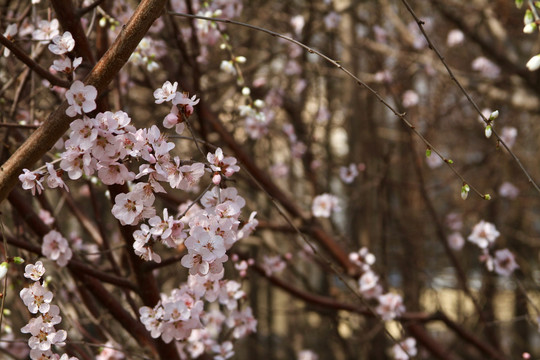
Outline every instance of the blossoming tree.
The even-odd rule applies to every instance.
[[[347,1],[297,2],[222,0],[65,1],[1,2],[0,133],[3,139],[0,161],[1,234],[2,238],[0,348],[7,357],[39,359],[290,359],[529,358],[538,354],[537,254],[536,243],[540,173],[535,158],[539,128],[532,117],[540,107],[537,72],[540,62],[528,49],[540,22],[536,2],[503,2],[389,1],[356,3]]]

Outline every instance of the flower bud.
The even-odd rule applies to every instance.
[[[465,184],[464,184],[461,189],[461,198],[464,200],[466,200],[468,196],[470,189],[469,185]]]
[[[8,271],[9,265],[7,262],[2,262],[0,265],[0,279],[3,279],[6,275]]]
[[[540,55],[535,55],[527,62],[526,67],[527,67],[529,71],[534,71],[540,68]]]
[[[492,134],[492,127],[491,125],[487,125],[485,128],[485,134],[486,138],[490,138]]]

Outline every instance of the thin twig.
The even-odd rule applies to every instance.
[[[17,58],[25,64],[32,70],[42,77],[47,80],[53,85],[58,86],[64,88],[68,88],[71,86],[69,81],[58,78],[42,67],[35,61],[30,57],[20,48],[15,44],[6,38],[4,35],[0,34],[0,43],[10,50]]]
[[[424,22],[417,16],[412,8],[406,0],[402,0],[403,4],[414,19],[427,42],[430,49],[433,50],[446,69],[450,77],[479,115],[485,123],[489,125],[490,121],[484,115],[479,107],[459,81],[455,76],[453,72],[446,62],[443,56],[427,34],[424,28]],[[493,128],[492,131],[498,141],[508,152],[520,168],[534,188],[540,193],[540,188],[515,154],[507,145]]]
[[[487,194],[482,193],[469,183],[455,168],[451,159],[447,158],[428,141],[415,127],[406,117],[406,113],[400,113],[390,104],[374,89],[351,72],[337,61],[295,39],[267,29],[257,26],[232,20],[180,13],[172,12],[168,14],[183,17],[192,18],[224,23],[241,26],[268,34],[272,36],[277,37],[295,44],[306,50],[310,53],[315,54],[333,65],[353,79],[360,86],[364,87],[370,92],[387,108],[397,117],[416,135],[424,142],[426,146],[439,156],[457,177],[461,180],[463,184],[468,184],[471,190],[483,199],[490,199]]]

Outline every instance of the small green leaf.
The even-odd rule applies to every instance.
[[[517,8],[521,8],[523,4],[523,0],[515,0],[515,3]]]
[[[490,194],[485,194],[484,197],[485,200],[491,200],[491,198]]]
[[[432,152],[433,151],[429,148],[427,148],[426,151],[426,157],[430,157]]]

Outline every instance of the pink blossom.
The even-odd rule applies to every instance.
[[[415,338],[409,337],[399,343],[394,345],[392,349],[393,356],[395,360],[407,360],[417,355],[416,340]]]
[[[461,250],[464,245],[465,241],[461,233],[458,232],[454,232],[448,236],[447,241],[450,247],[455,250],[457,251]]]
[[[67,57],[65,57],[67,58],[54,60],[53,63],[52,68],[58,72],[62,72],[67,74],[71,74],[82,62],[82,57],[75,58],[72,63],[71,58]]]
[[[67,150],[60,155],[62,159],[60,163],[61,169],[67,172],[70,179],[75,180],[81,177],[83,174],[87,175],[91,175],[95,172],[96,160],[90,154],[83,151],[77,146],[75,146],[71,140],[67,140],[65,145]]]
[[[462,31],[458,29],[453,29],[448,33],[447,38],[447,44],[449,47],[453,47],[461,44],[464,40],[464,35]]]
[[[183,110],[185,115],[189,118],[193,112],[193,107],[198,104],[201,99],[197,99],[197,98],[194,94],[190,99],[189,94],[185,93],[177,92],[176,95],[172,101],[173,105],[177,105]]]
[[[319,358],[317,354],[311,350],[303,350],[298,353],[297,360],[318,360]]]
[[[43,187],[42,183],[44,178],[39,172],[32,172],[27,169],[23,169],[23,174],[19,175],[19,179],[22,183],[22,188],[26,190],[31,190],[33,196],[35,193],[37,189],[38,194],[41,194]]]
[[[515,269],[519,268],[519,267],[515,260],[515,257],[512,252],[508,249],[503,249],[495,252],[494,263],[494,269],[497,274],[504,276],[510,276]]]
[[[280,257],[282,256],[272,256],[264,255],[263,257],[263,261],[262,266],[265,271],[266,276],[270,276],[275,273],[278,273],[282,271],[286,268],[286,262]]]
[[[438,155],[434,154],[430,155],[432,156],[426,157],[426,162],[429,168],[434,169],[444,164],[444,162]]]
[[[502,141],[510,148],[512,148],[515,143],[517,137],[518,131],[515,127],[504,126],[501,131],[501,132],[500,136]]]
[[[231,341],[227,341],[222,344],[217,344],[212,346],[212,351],[218,355],[214,355],[214,360],[225,360],[231,358],[235,354],[233,350],[233,346]]]
[[[112,209],[113,215],[124,225],[135,225],[138,221],[143,212],[145,206],[144,203],[143,198],[141,193],[129,192],[131,193],[121,193],[115,196],[115,204]]]
[[[340,177],[343,182],[347,184],[351,184],[358,175],[358,168],[356,164],[352,163],[347,167],[340,167],[339,171]]]
[[[496,239],[500,234],[492,223],[487,222],[482,220],[475,225],[473,229],[471,234],[469,235],[468,240],[473,243],[480,247],[481,249],[485,249],[492,244],[493,244]]]
[[[179,108],[175,105],[173,105],[169,114],[164,118],[163,122],[163,126],[168,129],[173,128],[171,127],[175,126],[175,132],[180,135],[184,130],[185,126],[184,121],[181,114],[179,112]]]
[[[210,164],[211,168],[214,173],[213,180],[214,184],[218,185],[221,181],[221,176],[229,177],[233,175],[233,173],[238,172],[241,168],[235,163],[237,162],[236,158],[232,157],[225,157],[221,148],[217,148],[214,154],[210,153],[207,154],[207,159]]]
[[[341,19],[341,16],[334,11],[333,11],[329,13],[323,18],[323,21],[327,30],[332,30],[337,28]]]
[[[378,284],[379,277],[372,271],[367,271],[360,277],[359,282],[359,289],[362,294],[370,291],[375,288]]]
[[[297,36],[299,36],[300,35],[305,24],[305,20],[303,16],[301,15],[296,15],[291,18],[290,22]]]
[[[505,197],[512,200],[517,198],[518,197],[520,192],[518,188],[516,186],[509,182],[505,182],[499,187],[499,191],[498,191],[500,196]]]
[[[150,241],[151,235],[149,227],[145,224],[142,224],[140,230],[137,230],[133,233],[134,243],[133,242],[134,253],[139,256],[143,259],[147,261],[153,261],[157,263],[161,263],[161,257],[153,251],[152,244]]]
[[[42,324],[36,323],[34,324],[29,324],[21,329],[21,332],[25,333],[29,333],[32,335],[28,341],[28,344],[31,349],[36,349],[41,351],[45,351],[50,350],[52,345],[59,346],[64,346],[66,342],[64,342],[67,337],[67,334],[65,330],[60,330],[56,331],[53,326],[42,326]]]
[[[54,42],[48,46],[49,50],[54,54],[61,55],[71,51],[74,49],[75,43],[71,33],[67,30],[62,36],[58,35],[54,36],[52,40]]]
[[[204,275],[208,274],[209,268],[209,264],[207,261],[203,260],[202,255],[192,250],[182,257],[181,261],[181,265],[189,269],[189,274],[194,275],[198,274],[200,275]]]
[[[62,179],[60,175],[64,172],[61,170],[55,170],[53,165],[47,162],[46,167],[48,172],[48,176],[46,181],[49,188],[65,188],[69,193],[69,189]]]
[[[479,72],[484,76],[488,78],[493,78],[491,79],[497,78],[500,74],[500,68],[494,63],[490,60],[482,56],[476,58],[472,63],[472,69]]]
[[[49,211],[42,209],[40,209],[38,215],[39,217],[46,225],[50,225],[54,223],[55,219],[54,218]]]
[[[66,97],[67,101],[70,106],[66,110],[66,114],[71,117],[73,117],[77,114],[88,113],[96,109],[96,104],[95,100],[97,96],[97,90],[94,86],[90,85],[86,86],[80,81],[76,79],[69,89],[66,93]]]
[[[155,104],[160,104],[164,102],[173,100],[176,95],[176,91],[178,84],[178,82],[174,82],[172,85],[170,81],[166,81],[163,85],[162,88],[156,89],[153,94],[155,99]]]
[[[241,288],[241,284],[235,281],[229,280],[222,286],[221,285],[221,290],[219,294],[219,300],[220,304],[224,305],[230,310],[238,308],[238,300],[245,297],[245,292]]]
[[[333,195],[327,194],[323,194],[315,197],[312,206],[312,210],[313,216],[318,217],[324,217],[328,218],[334,210],[339,212],[340,208],[338,204],[338,199]]]
[[[231,328],[233,328],[233,338],[238,339],[244,337],[249,334],[256,332],[257,328],[257,321],[253,316],[251,307],[248,306],[241,311],[233,310],[230,316],[227,320],[227,325]]]
[[[376,260],[375,256],[371,253],[369,251],[366,247],[362,247],[358,252],[350,253],[349,256],[349,260],[357,266],[364,272],[370,271],[372,266]]]
[[[401,296],[397,294],[391,293],[387,293],[378,297],[379,304],[376,309],[377,314],[379,314],[384,321],[391,320],[401,315],[405,310]]]
[[[59,21],[56,19],[52,19],[50,22],[46,20],[40,20],[37,26],[36,30],[33,31],[32,35],[32,39],[35,40],[40,41],[40,43],[45,44],[49,43],[53,38],[59,35]]]
[[[41,261],[38,261],[34,264],[29,264],[25,266],[25,271],[24,276],[34,281],[39,281],[45,272],[45,269]]]
[[[96,355],[95,360],[120,360],[125,358],[125,356],[123,352],[119,350],[116,350],[114,344],[110,341],[108,341],[97,356]]]
[[[3,36],[8,39],[6,40],[13,41],[14,37],[16,34],[18,30],[18,27],[16,23],[14,23],[9,25],[8,25],[3,35]],[[4,49],[4,54],[3,52],[4,57],[8,57],[10,55],[10,51],[7,47],[5,48]]]
[[[47,313],[50,308],[50,303],[53,298],[53,294],[44,287],[38,282],[34,282],[31,287],[22,289],[20,292],[20,297],[25,305],[31,313],[35,314],[39,312],[42,313]]]
[[[124,164],[115,161],[113,162],[102,162],[98,163],[98,176],[101,181],[106,185],[119,184],[123,184],[127,181],[133,181],[135,178],[135,173],[131,172]]]
[[[402,103],[405,108],[407,108],[415,106],[419,103],[419,95],[413,90],[408,90],[404,92],[403,97]]]
[[[72,256],[72,252],[66,239],[56,230],[52,230],[44,236],[42,246],[42,252],[44,256],[51,260],[56,261],[58,265],[62,267],[67,265]]]
[[[453,212],[452,212],[448,214],[447,215],[445,219],[446,226],[450,229],[454,231],[459,231],[461,230],[463,226],[463,222],[461,214]]]

